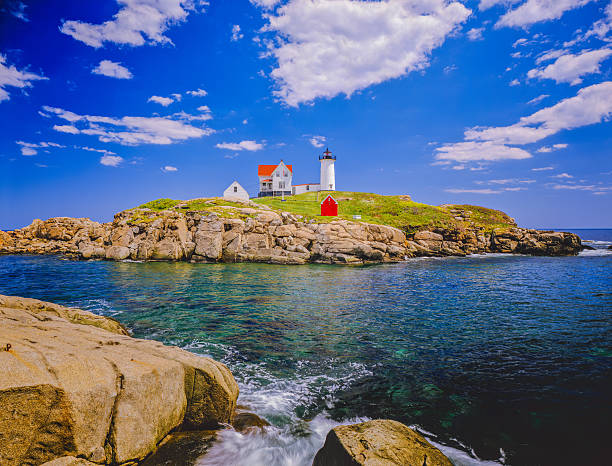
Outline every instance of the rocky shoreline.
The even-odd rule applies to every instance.
[[[571,233],[526,229],[513,226],[488,230],[467,222],[461,227],[444,228],[438,227],[422,228],[410,234],[390,226],[342,220],[320,223],[289,212],[279,212],[252,202],[245,202],[243,206],[216,206],[215,211],[191,211],[132,209],[116,214],[112,223],[98,223],[86,218],[56,217],[45,221],[37,220],[25,228],[0,233],[0,254],[62,254],[81,259],[212,262],[260,262],[282,264],[326,263],[331,264],[355,264],[397,262],[414,257],[445,256],[462,256],[479,253],[502,253],[558,256],[578,254],[583,248],[579,237]]]
[[[132,338],[127,330],[117,321],[85,311],[33,299],[0,295],[0,464],[8,466],[62,466],[196,464],[214,442],[218,429],[232,429],[245,435],[261,435],[270,424],[237,404],[239,388],[229,369],[219,362],[153,341]],[[450,466],[451,462],[422,436],[397,421],[375,420],[333,428],[313,461],[314,466],[345,464],[365,465],[369,464]]]

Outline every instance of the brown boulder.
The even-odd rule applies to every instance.
[[[0,295],[0,342],[12,345],[8,350],[0,351],[0,406],[12,409],[0,409],[0,464],[8,466],[41,463],[65,456],[74,456],[98,463],[121,463],[140,460],[149,454],[168,433],[179,426],[200,429],[214,428],[232,420],[239,388],[227,367],[213,360],[153,341],[134,339],[115,321],[83,311],[34,300]]]
[[[452,466],[450,460],[422,436],[400,422],[389,420],[373,420],[357,424],[336,427],[329,432],[324,445],[317,453],[313,462],[313,466],[405,466]]]

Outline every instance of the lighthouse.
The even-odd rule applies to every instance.
[[[323,154],[318,157],[321,163],[320,180],[320,191],[335,191],[335,168],[334,166],[336,158],[327,148]]]

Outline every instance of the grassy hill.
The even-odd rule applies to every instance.
[[[353,220],[353,215],[361,215],[361,221],[397,227],[408,233],[431,227],[455,228],[464,228],[471,225],[482,227],[486,230],[514,226],[513,220],[507,215],[500,211],[472,205],[453,205],[433,206],[412,201],[409,196],[387,196],[370,193],[335,191],[332,196],[339,202],[339,217],[348,220]],[[308,219],[314,219],[318,222],[329,222],[337,217],[320,217],[320,203],[328,193],[320,192],[313,192],[292,196],[286,196],[284,201],[279,197],[256,198],[251,200],[258,204],[266,205],[275,210],[285,211],[301,215]],[[160,199],[138,206],[155,211],[167,210],[192,211],[206,210],[232,216],[230,210],[221,206],[237,207],[245,207],[241,204],[219,198],[208,198],[183,201],[168,199]]]

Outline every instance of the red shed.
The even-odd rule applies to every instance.
[[[321,216],[338,216],[338,204],[336,200],[329,194],[321,203]]]

